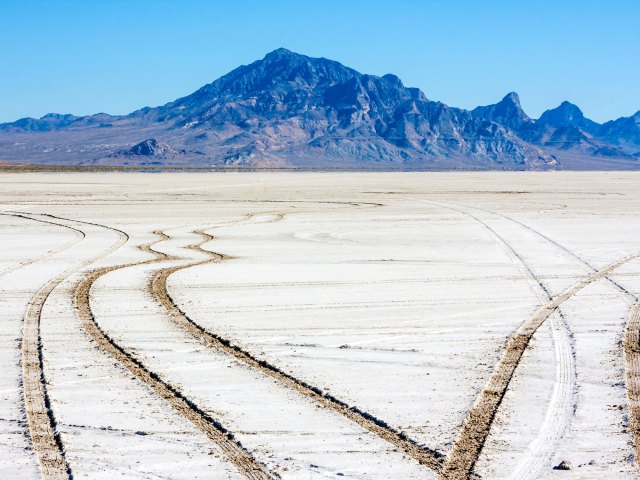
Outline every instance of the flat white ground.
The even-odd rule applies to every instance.
[[[148,287],[153,276],[167,267],[188,266],[167,277],[167,292],[181,311],[196,323],[292,376],[374,416],[421,445],[447,455],[460,434],[466,415],[489,379],[511,335],[544,304],[593,272],[640,250],[640,175],[633,173],[415,173],[25,174],[0,174],[0,398],[0,478],[39,478],[38,457],[31,444],[22,390],[21,343],[25,311],[35,293],[52,278],[62,277],[45,302],[40,319],[43,371],[52,414],[73,478],[239,478],[243,476],[222,448],[103,349],[86,333],[73,303],[76,286],[93,268],[149,261],[103,274],[91,288],[91,307],[96,322],[112,340],[223,425],[266,470],[283,478],[435,479],[437,474],[371,431],[228,354],[214,349],[178,325]],[[629,311],[640,293],[640,259],[631,261],[572,295],[537,329],[510,383],[472,473],[485,479],[581,478],[636,478],[638,474],[627,405],[622,341]],[[152,248],[169,256],[159,260],[137,247],[160,239]],[[199,249],[192,246],[206,239],[198,230],[214,237]],[[562,461],[570,462],[572,470],[553,470]],[[208,252],[220,253],[225,258],[214,262]],[[126,243],[109,252],[127,234]]]

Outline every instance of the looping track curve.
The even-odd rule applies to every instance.
[[[93,271],[82,280],[75,289],[74,297],[80,320],[85,330],[102,351],[110,355],[131,373],[151,388],[177,412],[187,419],[220,448],[225,455],[245,477],[251,480],[269,480],[280,478],[277,474],[268,470],[247,451],[221,423],[206,412],[174,386],[149,369],[102,330],[92,312],[90,302],[91,286],[102,276],[113,271],[130,267],[158,262],[175,258],[151,249],[154,244],[169,238],[161,232],[154,232],[161,238],[149,244],[141,246],[140,249],[154,254],[155,258],[117,266],[100,268]]]
[[[268,376],[300,394],[345,417],[405,452],[405,454],[436,472],[441,469],[444,457],[442,453],[420,445],[404,433],[394,428],[382,420],[356,406],[352,406],[319,388],[299,379],[264,360],[257,357],[218,334],[209,331],[194,321],[174,302],[167,290],[167,280],[170,275],[180,270],[210,263],[217,263],[229,257],[222,254],[202,249],[202,245],[214,239],[212,235],[206,233],[202,230],[197,230],[196,233],[204,237],[202,241],[189,247],[210,256],[206,260],[160,270],[152,278],[149,287],[151,293],[167,311],[174,322],[211,348],[229,355]],[[284,218],[281,213],[276,218]]]

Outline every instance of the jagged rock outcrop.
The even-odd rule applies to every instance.
[[[131,148],[115,152],[110,156],[135,157],[150,157],[162,159],[172,158],[178,155],[186,153],[184,150],[180,151],[174,149],[169,145],[167,143],[161,142],[154,138],[151,138],[143,141],[131,147]]]

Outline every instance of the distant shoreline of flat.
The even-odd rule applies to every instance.
[[[278,172],[342,172],[403,173],[418,173],[432,172],[436,173],[457,172],[538,172],[609,172],[638,171],[631,169],[590,170],[562,169],[548,169],[540,170],[484,168],[450,168],[446,169],[432,168],[372,168],[364,167],[360,168],[320,167],[258,167],[224,166],[191,167],[187,166],[117,166],[57,165],[18,164],[0,163],[0,173],[27,173],[34,172],[51,173],[78,172],[82,173],[95,172],[137,172],[141,173],[184,172]]]
[[[482,172],[498,171],[503,172],[527,171],[526,170],[469,168],[447,169],[416,169],[408,168],[404,169],[396,168],[383,169],[379,168],[361,168],[317,167],[228,167],[191,167],[169,166],[69,166],[47,165],[5,165],[0,165],[0,173],[45,172],[270,172],[377,172],[381,173],[388,172]]]

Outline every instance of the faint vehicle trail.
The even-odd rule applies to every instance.
[[[636,448],[636,464],[640,465],[640,410],[638,402],[640,398],[640,388],[636,380],[640,374],[640,362],[633,358],[633,345],[638,345],[637,339],[640,334],[640,324],[634,321],[634,312],[633,307],[625,327],[623,344],[625,367],[625,379],[629,409],[630,423],[634,444]],[[539,452],[547,451],[552,452],[551,438],[549,434],[551,428],[542,428],[538,436],[529,447],[529,454],[523,458],[510,478],[515,480],[536,478],[543,466],[538,461],[540,457]],[[579,265],[584,266],[593,272],[597,272],[596,268],[585,259],[555,240],[530,226],[518,220],[501,213],[477,207],[467,207],[477,210],[486,212],[503,218],[521,226],[571,256]],[[621,294],[624,300],[636,307],[639,298],[609,276],[605,276],[606,280]],[[545,424],[552,427],[563,420],[549,410],[545,419]],[[556,325],[552,325],[555,344],[556,338]],[[554,385],[553,397],[556,397],[556,389]]]
[[[151,388],[175,410],[193,424],[218,446],[225,455],[246,478],[253,480],[267,480],[279,478],[277,474],[270,471],[247,451],[222,424],[187,397],[177,388],[161,378],[158,374],[150,370],[140,361],[118,344],[100,328],[92,312],[90,302],[91,286],[102,276],[113,271],[140,265],[150,264],[176,258],[151,249],[154,244],[169,239],[162,232],[153,232],[159,235],[159,239],[140,247],[140,249],[153,254],[155,258],[116,266],[99,268],[88,274],[77,286],[74,293],[75,301],[81,323],[86,331],[102,351],[108,353],[132,374]]]
[[[552,458],[557,445],[567,428],[576,403],[575,393],[577,377],[572,336],[559,307],[549,318],[553,341],[556,364],[556,378],[543,423],[540,428],[537,437],[528,445],[527,452],[510,476],[510,480],[531,480],[537,478],[542,470]],[[459,212],[467,216],[477,222],[491,233],[507,254],[518,267],[533,288],[534,292],[543,304],[552,300],[552,295],[550,291],[509,243],[494,229],[481,219],[470,213],[460,208],[461,204],[453,206],[427,200],[428,203]],[[473,462],[477,462],[490,429],[490,425]]]
[[[44,220],[39,220],[17,213],[8,213],[0,212],[2,215],[22,218],[36,221],[42,223],[47,223],[52,225],[61,226],[72,230],[75,234],[75,238],[63,245],[55,249],[49,251],[41,255],[23,261],[16,265],[0,270],[0,277],[27,266],[36,263],[66,250],[70,248],[84,239],[84,234],[78,230],[52,222]]]
[[[572,408],[575,402],[575,361],[573,356],[572,338],[559,310],[550,319],[556,356],[558,360],[557,366],[556,381],[544,422],[536,438],[528,447],[527,455],[523,457],[510,477],[511,480],[533,479],[537,478],[555,451],[555,447],[568,423],[567,410]],[[455,204],[458,206],[477,210],[496,215],[521,226],[568,254],[582,266],[586,267],[593,272],[599,271],[581,257],[554,240],[520,221],[497,212],[476,207]],[[627,301],[637,298],[613,279],[605,275],[604,277],[621,293]],[[427,202],[456,210],[484,223],[472,215],[457,208],[446,206],[436,202]],[[627,380],[633,371],[630,367],[633,363],[626,361]],[[571,366],[574,371],[570,375],[567,366]],[[635,441],[636,445],[640,444],[640,437]],[[547,289],[539,282],[548,295]],[[636,414],[640,416],[640,411],[636,410]],[[636,423],[640,424],[639,416]],[[626,331],[630,330],[628,326]]]
[[[537,436],[529,445],[526,453],[510,476],[510,480],[532,480],[538,477],[555,453],[558,444],[570,422],[576,403],[576,382],[577,376],[572,335],[559,308],[548,319],[552,334],[556,364],[556,378],[543,423],[540,427]],[[518,260],[534,282],[535,292],[539,299],[544,303],[552,300],[552,295],[546,286],[533,272],[523,259],[516,254]],[[469,214],[469,216],[490,229],[510,251],[515,252],[511,246],[499,235],[483,221]]]
[[[56,429],[56,420],[50,404],[44,370],[40,332],[41,313],[47,298],[57,286],[76,272],[105,257],[120,248],[126,241],[121,238],[107,250],[63,272],[50,280],[32,297],[23,319],[23,335],[21,343],[22,355],[22,386],[29,433],[34,450],[38,458],[42,477],[47,480],[72,479],[72,472],[65,458],[62,441]],[[71,226],[20,215],[25,218],[61,226],[74,230],[83,238],[87,238],[85,232]],[[74,223],[83,223],[65,219],[61,219]]]
[[[460,435],[454,444],[441,473],[440,478],[453,480],[470,478],[473,468],[487,436],[493,420],[515,371],[533,335],[543,322],[563,303],[592,282],[602,279],[624,264],[640,257],[640,253],[635,253],[619,260],[593,273],[572,285],[560,294],[554,297],[552,301],[541,307],[531,319],[524,323],[508,341],[505,352],[495,368],[487,385],[478,398],[467,415]]]
[[[510,476],[510,480],[532,480],[538,478],[544,469],[552,459],[557,450],[557,446],[568,427],[576,405],[576,367],[571,333],[562,318],[558,308],[550,318],[549,323],[551,328],[556,360],[556,379],[543,423],[539,429],[537,437],[527,446],[527,452],[522,458]]]
[[[562,250],[576,260],[578,264],[582,265],[594,272],[598,270],[586,260],[560,243],[525,223],[501,213],[477,207],[467,206],[465,204],[465,207],[486,212],[503,218],[517,224]],[[606,280],[625,296],[627,300],[636,298],[627,289],[614,280],[607,276]]]
[[[167,311],[174,322],[213,349],[231,355],[236,359],[270,377],[291,389],[331,410],[340,414],[403,451],[407,455],[433,470],[439,471],[443,463],[444,455],[436,451],[420,445],[415,441],[407,437],[405,433],[395,429],[382,420],[355,406],[351,406],[319,388],[299,379],[264,360],[257,357],[218,334],[209,331],[194,321],[174,302],[167,290],[167,280],[170,275],[180,270],[200,265],[220,262],[229,257],[222,254],[203,249],[202,245],[215,238],[202,230],[194,231],[203,237],[202,241],[188,247],[209,256],[205,260],[159,270],[152,278],[149,287],[151,293]],[[282,220],[287,213],[276,213],[272,222]]]

